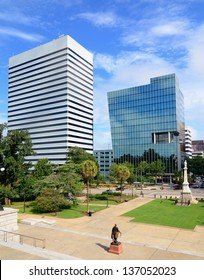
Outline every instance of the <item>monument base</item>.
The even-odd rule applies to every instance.
[[[191,192],[185,193],[187,192],[181,192],[181,195],[178,200],[177,204],[180,205],[185,205],[196,204],[199,202],[195,199],[194,199]]]
[[[123,249],[122,248],[122,244],[119,242],[118,244],[114,244],[113,241],[110,245],[109,250],[109,252],[114,254],[118,254],[122,253]]]

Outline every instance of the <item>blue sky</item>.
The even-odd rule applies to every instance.
[[[111,148],[111,142],[107,101],[107,92],[113,90],[145,84],[148,84],[151,77],[173,73],[177,74],[185,100],[185,114],[186,126],[191,129],[193,139],[204,139],[204,25],[204,0],[102,0],[0,0],[0,122],[7,121],[7,104],[8,62],[10,57],[50,41],[62,35],[69,35],[94,54],[94,145],[95,149]]]

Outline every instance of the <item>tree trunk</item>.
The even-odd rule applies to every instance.
[[[5,197],[4,201],[5,199],[5,205],[11,205],[11,200],[10,199]]]

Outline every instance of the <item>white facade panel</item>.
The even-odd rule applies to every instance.
[[[69,122],[73,124],[76,121],[78,121],[79,126],[81,124],[83,124],[83,128],[84,127],[90,128],[92,125],[93,121],[90,119],[85,118],[87,117],[82,117],[78,115],[77,116],[73,113],[75,112],[70,112],[69,117],[68,115],[69,121]]]
[[[35,110],[34,109],[35,105],[37,108],[39,105],[39,101],[37,100],[34,101],[30,100],[29,101],[25,99],[25,103],[23,104],[19,103],[21,102],[16,102],[14,106],[13,106],[15,110],[24,109],[31,107],[31,109]],[[67,101],[67,99],[65,95],[63,95],[58,97],[40,100],[40,105],[48,105],[46,104],[51,103],[58,104],[58,102],[62,102],[63,106],[64,105],[64,101]],[[12,106],[11,109],[12,111]]]
[[[29,85],[29,83],[34,83],[39,81],[45,82],[50,80],[49,77],[54,76],[56,80],[56,78],[60,78],[62,75],[62,73],[67,71],[67,69],[66,65],[65,65],[58,68],[57,69],[52,67],[52,70],[49,70],[49,68],[46,68],[46,70],[39,74],[38,75],[33,73],[30,76],[26,77],[26,75],[24,75],[19,79],[14,77],[13,79],[9,79],[9,83],[11,84],[12,82],[12,87],[16,85],[18,85],[21,87],[26,81],[26,85]],[[49,72],[49,76],[48,78],[48,74]],[[39,72],[39,69],[38,70]]]

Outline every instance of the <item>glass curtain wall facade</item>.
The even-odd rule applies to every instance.
[[[149,163],[161,159],[165,164],[166,169],[165,172],[171,174],[176,171],[180,170],[183,157],[184,147],[185,128],[184,121],[184,100],[183,95],[179,88],[179,84],[175,74],[172,74],[150,79],[150,84],[130,88],[108,92],[108,101],[111,130],[112,142],[114,157],[114,162],[121,162],[128,161],[132,163],[136,166],[142,161],[146,161]]]
[[[74,146],[80,147],[93,154],[93,55],[69,36],[64,36],[48,43],[25,52],[10,58],[9,63],[9,89],[8,112],[8,130],[28,130],[31,138],[36,155],[27,157],[28,160],[34,163],[39,159],[46,158],[51,162],[57,164],[63,164],[66,159],[67,149]]]

